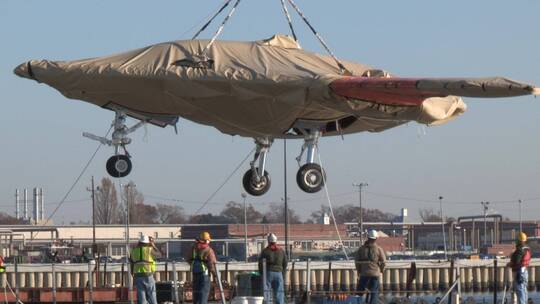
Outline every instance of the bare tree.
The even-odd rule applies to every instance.
[[[283,204],[277,203],[270,203],[268,210],[263,216],[262,223],[284,223],[285,219],[285,209]],[[296,224],[301,223],[300,217],[296,213],[295,211],[289,208],[288,210],[289,220],[289,224]]]
[[[430,209],[424,208],[419,210],[419,215],[424,222],[440,222],[441,220],[441,218],[439,214],[433,209]]]
[[[122,195],[122,199],[123,203],[125,209],[126,204],[129,204],[129,222],[135,224],[150,224],[155,223],[158,216],[157,208],[151,205],[144,204],[144,197],[142,193],[138,191],[134,183],[131,180],[128,184],[123,187]],[[121,222],[125,224],[125,211],[123,213]]]
[[[233,201],[231,201],[226,204],[225,208],[221,211],[220,215],[225,217],[233,223],[244,223],[244,205]],[[248,223],[258,223],[262,219],[263,215],[252,206],[254,205],[249,204],[246,209],[246,215]]]
[[[16,225],[25,224],[26,222],[22,219],[18,219],[4,212],[0,212],[0,224],[5,225]]]
[[[353,222],[357,222],[359,217],[359,206],[355,206],[351,204],[345,204],[347,205],[340,206],[333,209],[334,213],[337,223]],[[363,218],[364,222],[387,222],[395,220],[397,216],[391,213],[387,213],[382,211],[378,209],[370,209],[362,208]],[[324,213],[330,215],[330,211],[329,207],[321,205],[320,210],[312,212],[310,222],[318,223]]]
[[[112,224],[119,223],[120,213],[117,197],[117,194],[114,183],[108,178],[103,178],[101,181],[101,185],[98,186],[95,192],[95,203],[96,217],[95,219],[97,224]]]
[[[187,219],[183,208],[180,206],[164,204],[160,204],[158,203],[156,208],[157,214],[157,219],[158,223],[165,224],[179,224],[186,223]]]

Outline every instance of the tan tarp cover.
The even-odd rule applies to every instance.
[[[356,117],[342,132],[381,131],[411,121],[429,124],[443,123],[464,112],[466,107],[461,98],[452,96],[428,98],[420,107],[398,107],[341,98],[332,94],[328,86],[331,81],[342,77],[334,61],[329,57],[301,50],[295,41],[285,36],[276,36],[268,40],[249,42],[216,41],[209,49],[207,56],[214,62],[211,68],[190,67],[178,63],[198,59],[208,40],[174,41],[151,46],[111,56],[73,61],[61,61],[33,60],[16,68],[15,73],[47,84],[55,88],[68,98],[84,100],[102,107],[118,106],[137,113],[152,116],[179,116],[199,123],[213,126],[225,133],[254,137],[267,136],[275,138],[280,137],[300,119],[310,121],[333,121],[347,117]],[[361,76],[371,67],[344,61],[344,65],[356,76]],[[431,83],[429,87],[440,85]],[[337,134],[330,131],[327,135]]]

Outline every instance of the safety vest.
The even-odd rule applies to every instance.
[[[530,263],[531,257],[531,251],[529,247],[525,246],[523,249],[525,252],[520,263],[520,267],[528,267]]]
[[[154,259],[152,255],[152,247],[146,246],[142,246],[131,249],[131,258],[133,265],[133,274],[153,274],[156,268]]]
[[[0,256],[0,273],[6,272],[5,271],[6,269],[4,264],[4,260],[2,256]]]
[[[194,246],[192,253],[192,261],[191,266],[192,272],[198,274],[202,273],[206,275],[208,275],[208,268],[206,264],[207,262],[207,258],[210,251],[209,247],[199,250],[195,247]]]

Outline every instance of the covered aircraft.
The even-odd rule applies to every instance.
[[[17,75],[50,85],[68,98],[86,101],[116,113],[113,123],[114,131],[110,139],[86,133],[83,135],[115,147],[115,154],[107,162],[107,171],[114,177],[125,177],[131,170],[130,157],[125,148],[131,141],[127,135],[146,122],[161,126],[176,125],[179,117],[216,128],[226,134],[255,138],[256,149],[254,158],[243,178],[244,189],[252,195],[263,195],[270,188],[270,177],[265,169],[267,155],[273,141],[280,138],[299,138],[305,140],[298,161],[306,154],[305,162],[297,172],[297,183],[304,192],[313,193],[319,191],[325,182],[324,172],[315,160],[316,147],[321,137],[368,131],[380,132],[413,121],[430,126],[445,123],[465,112],[467,106],[459,96],[478,97],[507,97],[534,94],[540,94],[540,88],[503,78],[400,78],[382,70],[356,63],[344,61],[336,63],[335,58],[302,50],[293,38],[277,35],[269,39],[251,42],[192,40],[166,42],[111,56],[73,61],[34,60],[21,64],[14,71]],[[126,115],[141,120],[130,128],[125,124]]]

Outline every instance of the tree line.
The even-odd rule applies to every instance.
[[[135,186],[132,181],[122,188],[119,196],[114,183],[108,178],[104,177],[94,191],[95,207],[95,219],[97,224],[123,224],[126,220],[126,210],[129,209],[129,222],[133,224],[237,224],[244,223],[244,207],[243,203],[232,201],[227,202],[222,210],[216,214],[209,213],[190,215],[186,213],[183,207],[177,204],[169,204],[165,203],[149,204],[145,202],[144,196]],[[251,224],[258,223],[283,223],[285,216],[284,203],[270,202],[264,211],[257,210],[251,203],[246,206],[247,222]],[[337,223],[354,222],[358,221],[360,211],[360,207],[352,204],[347,204],[334,208],[333,213]],[[312,212],[309,218],[303,221],[294,209],[289,208],[288,212],[290,224],[307,223],[319,223],[324,214],[330,215],[330,208],[322,205],[317,211]],[[399,220],[397,215],[379,210],[362,208],[362,217],[364,222],[390,222]],[[419,209],[419,215],[423,221],[440,221],[438,214],[432,209]],[[4,212],[0,212],[0,224],[6,225],[15,224],[26,224],[22,219],[17,219]]]

